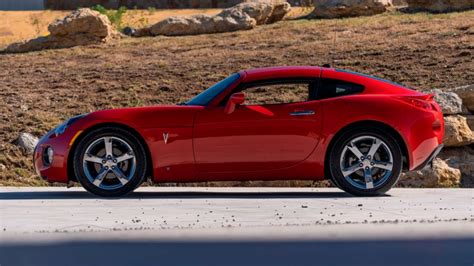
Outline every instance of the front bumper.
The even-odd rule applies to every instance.
[[[70,134],[66,134],[56,137],[50,132],[42,138],[40,140],[35,148],[33,156],[33,164],[36,172],[38,176],[45,180],[49,182],[54,182],[67,183],[68,181],[67,161],[69,150],[69,143],[71,139]],[[49,146],[54,150],[54,154],[52,162],[50,165],[45,164],[43,159],[43,155],[45,151]]]

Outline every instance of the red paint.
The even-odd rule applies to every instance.
[[[237,105],[240,105],[244,103],[245,101],[245,94],[241,92],[237,92],[237,93],[232,94],[227,103],[224,110],[226,114],[230,114],[234,112]]]
[[[74,123],[61,135],[57,137],[50,133],[41,140],[35,152],[35,164],[38,174],[53,182],[68,182],[68,158],[73,155],[69,144],[78,131],[86,132],[91,127],[109,123],[119,124],[134,129],[144,140],[150,152],[153,169],[153,180],[157,182],[179,182],[225,180],[324,179],[324,161],[331,139],[344,127],[359,121],[376,121],[386,124],[399,132],[409,152],[409,168],[413,169],[425,161],[438,145],[442,143],[444,132],[444,121],[439,106],[424,94],[376,79],[328,68],[310,67],[281,67],[242,71],[240,79],[229,87],[206,107],[198,106],[161,106],[98,111],[90,114]],[[229,97],[241,83],[277,78],[321,78],[319,77],[343,80],[365,85],[365,91],[360,94],[293,104],[257,106],[239,106],[244,95],[238,94],[231,98],[234,106],[221,105],[222,100]],[[55,152],[53,164],[47,168],[42,164],[41,154],[46,146],[52,146]],[[290,112],[309,110],[315,111],[315,116],[290,116]],[[168,144],[164,142],[163,133],[169,133]]]

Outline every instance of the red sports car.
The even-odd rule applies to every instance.
[[[119,197],[133,191],[149,177],[155,182],[181,182],[259,180],[322,180],[327,178],[344,191],[359,196],[381,195],[395,185],[402,172],[420,169],[429,164],[442,148],[444,125],[442,113],[432,96],[418,92],[388,81],[365,75],[328,67],[276,67],[242,71],[226,78],[185,103],[179,105],[103,110],[71,118],[44,136],[35,149],[34,162],[38,175],[51,182],[79,182],[89,192],[106,197]]]

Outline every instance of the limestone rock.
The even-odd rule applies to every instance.
[[[460,169],[462,177],[461,182],[462,187],[474,187],[474,147],[470,147],[448,148],[443,150],[440,154],[439,158],[443,159],[449,166],[455,168]]]
[[[458,115],[451,116],[447,116],[444,118],[445,122],[445,137],[443,142],[446,147],[456,147],[468,145],[474,143],[474,134],[468,125],[466,117]]]
[[[91,38],[103,39],[111,35],[112,27],[109,20],[107,16],[103,15],[96,11],[90,9],[84,8],[73,12],[61,20],[57,20],[49,25],[48,29],[51,35],[58,36],[74,36],[84,34]]]
[[[451,91],[459,95],[463,102],[463,105],[467,107],[467,108],[470,112],[474,113],[474,84],[471,85],[469,85],[455,88]]]
[[[256,20],[257,25],[274,23],[280,21],[289,13],[291,9],[291,5],[287,2],[282,0],[247,0],[246,3],[239,4],[230,9],[240,9],[240,10]]]
[[[150,27],[147,27],[143,28],[137,29],[133,32],[132,36],[135,37],[142,37],[151,36]]]
[[[382,13],[386,11],[386,8],[389,3],[387,0],[314,0],[313,2],[315,8],[311,16],[318,18],[338,18],[345,17],[364,16],[368,16]]]
[[[150,27],[150,34],[153,36],[159,35],[172,36],[193,35],[214,33],[231,32],[241,30],[246,30],[253,29],[256,24],[255,20],[245,14],[241,13],[225,17],[221,16],[197,15],[189,17],[170,17]]]
[[[436,89],[431,92],[435,94],[435,100],[440,106],[442,110],[443,114],[448,115],[456,114],[460,114],[463,112],[462,107],[462,100],[456,93],[452,92],[445,92],[438,89]]]
[[[47,49],[67,48],[77,46],[105,42],[120,34],[114,30],[108,18],[96,11],[90,9],[84,8],[72,12],[72,13],[61,20],[57,20],[48,26],[48,30],[50,31],[50,35],[22,42],[14,43],[7,47],[5,51],[11,53],[26,52]]]
[[[192,35],[231,32],[235,31],[252,29],[257,25],[274,23],[283,19],[286,14],[290,11],[291,7],[287,2],[259,1],[253,2],[245,2],[230,8],[225,9],[220,13],[214,16],[206,15],[197,15],[186,17],[182,17],[176,16],[165,19],[146,29],[139,30],[133,35],[137,37],[150,35],[155,36],[159,35],[172,36]]]
[[[38,138],[28,133],[20,133],[19,137],[18,138],[15,142],[15,144],[19,146],[26,154],[33,154],[35,148],[38,142]]]
[[[269,3],[259,2],[250,2],[246,3],[242,3],[230,8],[223,10],[219,15],[224,17],[228,16],[232,16],[235,14],[243,13],[255,20],[257,25],[261,25],[266,23],[266,21],[271,15],[273,11],[273,5]]]
[[[461,181],[461,170],[451,167],[443,160],[437,157],[433,162],[433,167],[426,169],[420,171],[410,172],[403,174],[398,184],[403,187],[424,187],[428,188],[439,187],[449,187],[458,186]]]
[[[465,10],[474,9],[474,1],[470,0],[406,0],[409,9],[415,11],[423,11],[436,12],[434,13],[441,12],[460,11]]]
[[[267,17],[266,24],[274,23],[283,20],[287,14],[291,11],[291,5],[286,2],[285,2],[281,4],[276,4],[273,6],[273,10],[268,19]]]

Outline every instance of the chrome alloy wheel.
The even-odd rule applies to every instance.
[[[91,143],[87,148],[83,158],[83,169],[86,176],[90,182],[101,189],[112,190],[120,188],[127,184],[135,174],[136,168],[136,158],[130,145],[125,141],[116,137],[102,137]]]
[[[373,189],[381,186],[391,177],[394,162],[392,154],[387,144],[377,137],[371,136],[360,136],[348,142],[341,153],[340,164],[340,169],[345,179],[352,185],[360,189]]]

